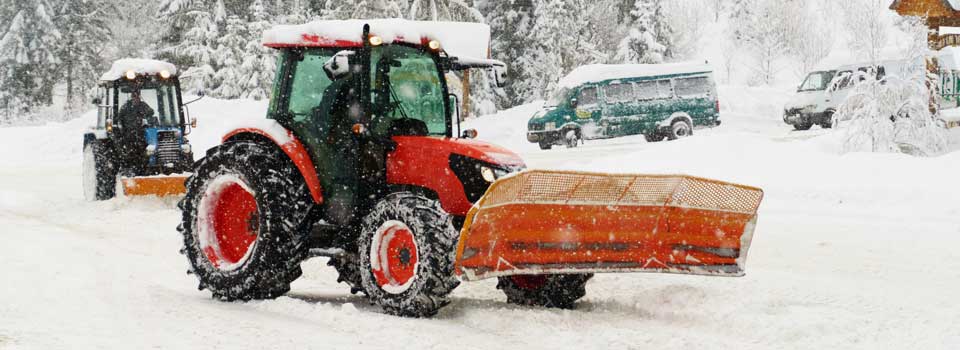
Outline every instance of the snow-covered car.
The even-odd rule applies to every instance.
[[[832,128],[836,121],[834,114],[846,100],[856,85],[867,77],[863,74],[874,75],[877,80],[883,79],[888,71],[898,71],[906,61],[885,61],[878,64],[860,63],[841,66],[835,69],[819,70],[808,74],[792,99],[785,105],[783,119],[785,123],[793,125],[796,130],[808,130],[815,124],[825,128]]]

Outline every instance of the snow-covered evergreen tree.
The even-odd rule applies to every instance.
[[[525,58],[533,48],[529,37],[534,23],[533,15],[534,7],[530,0],[486,0],[477,3],[478,9],[486,15],[486,20],[491,28],[491,51],[494,58],[506,62],[510,65],[507,73],[508,82],[498,100],[498,107],[503,108],[510,107],[524,103],[528,94],[527,80],[529,77],[528,66],[536,63]]]
[[[531,39],[528,44],[532,46],[532,50],[528,52],[528,57],[521,58],[521,64],[525,64],[528,73],[526,91],[522,92],[525,100],[529,101],[544,98],[555,89],[557,83],[564,73],[564,56],[565,48],[570,46],[572,37],[563,34],[570,28],[570,22],[576,20],[576,15],[572,12],[568,0],[539,0],[537,5]]]
[[[48,1],[41,0],[23,2],[15,1],[11,5],[17,10],[0,38],[0,105],[9,119],[15,114],[28,112],[34,107],[52,104],[52,92],[56,78],[58,60],[57,51],[61,35],[53,20],[53,13]]]
[[[213,54],[213,59],[219,67],[214,77],[216,87],[212,90],[212,95],[220,98],[229,99],[238,98],[244,93],[249,76],[244,76],[244,71],[241,66],[244,58],[249,36],[244,21],[237,16],[229,16],[224,34],[217,39],[217,47]]]
[[[410,0],[407,12],[405,18],[416,20],[447,21],[482,22],[484,17],[480,12],[465,0]]]
[[[97,77],[107,64],[103,57],[104,50],[112,35],[109,26],[108,19],[117,14],[111,11],[112,7],[102,0],[81,0],[79,1],[64,1],[59,5],[55,22],[61,33],[61,40],[57,47],[56,53],[60,61],[60,75],[66,83],[67,103],[68,107],[74,106],[77,102],[74,98],[79,92],[81,97],[90,87],[95,86]]]
[[[672,30],[666,21],[663,10],[663,0],[636,0],[634,7],[630,12],[632,21],[626,37],[622,39],[617,52],[617,59],[625,63],[661,63],[672,56],[670,39]]]
[[[249,38],[243,51],[242,63],[239,78],[243,78],[241,97],[259,100],[268,98],[275,71],[275,63],[273,50],[263,46],[259,40],[263,32],[271,27],[263,0],[254,0],[250,6],[249,12],[251,19],[247,26]]]
[[[162,38],[158,56],[177,65],[182,68],[184,72],[181,76],[185,82],[184,87],[189,93],[194,93],[200,90],[211,90],[216,88],[215,74],[219,67],[217,62],[214,58],[214,51],[217,47],[220,34],[220,23],[224,23],[226,15],[225,7],[222,0],[218,0],[212,4],[194,0],[166,0],[161,4],[159,15],[167,29]]]

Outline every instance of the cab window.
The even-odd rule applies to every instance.
[[[165,127],[171,127],[180,126],[179,111],[176,102],[176,90],[173,84],[167,83],[161,83],[153,81],[148,81],[136,86],[132,86],[128,85],[119,87],[118,100],[118,108],[122,110],[124,106],[130,103],[132,91],[139,90],[142,102],[146,103],[153,111],[153,115],[147,118],[147,125],[154,127],[162,126]]]
[[[578,105],[585,106],[593,105],[598,102],[597,91],[596,87],[586,87],[581,89],[578,95],[577,102],[578,100]]]
[[[314,109],[320,106],[325,90],[332,83],[323,70],[323,66],[335,53],[331,50],[309,50],[303,53],[303,59],[299,61],[293,60],[294,67],[292,71],[293,77],[291,84],[287,113],[297,122],[306,121],[313,113]]]
[[[633,99],[633,89],[632,84],[628,83],[618,83],[614,84],[608,85],[603,88],[604,92],[605,100],[608,102],[624,102],[629,101]]]
[[[374,116],[371,127],[377,134],[390,133],[408,135],[429,135],[444,136],[448,135],[446,100],[441,80],[442,76],[432,55],[420,49],[399,45],[391,45],[374,48],[371,53],[372,97],[374,108]]]

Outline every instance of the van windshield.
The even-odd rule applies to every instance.
[[[836,73],[833,71],[822,71],[810,73],[803,82],[797,92],[812,91],[821,91],[826,89]]]
[[[560,104],[565,104],[570,100],[571,90],[570,88],[560,88],[545,102],[544,107],[556,107],[562,105]]]

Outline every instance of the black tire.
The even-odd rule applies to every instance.
[[[795,130],[802,131],[808,130],[812,127],[813,123],[801,123],[799,124],[795,124],[793,125],[795,129]]]
[[[553,275],[527,275],[499,277],[497,287],[502,290],[507,297],[507,302],[512,304],[570,309],[574,307],[576,301],[586,295],[585,285],[588,280],[593,277],[593,274],[557,274]]]
[[[363,220],[359,249],[362,287],[367,297],[389,314],[407,317],[431,317],[450,301],[446,297],[459,283],[454,274],[455,250],[459,234],[453,226],[450,215],[445,212],[438,201],[409,192],[397,192],[384,197]],[[384,279],[380,277],[382,269],[375,270],[373,259],[378,261],[384,257],[390,259],[387,263],[400,262],[412,275],[404,280],[402,285],[384,284]],[[400,222],[412,244],[413,252],[408,249],[400,250],[394,255],[386,255],[389,251],[381,245],[385,236],[399,237],[402,230],[384,232],[385,228]],[[405,253],[408,260],[402,260]]]
[[[668,140],[676,140],[680,138],[691,136],[693,135],[693,127],[687,120],[681,119],[672,121],[671,125],[666,131],[666,135]]]
[[[581,135],[580,130],[576,129],[567,129],[562,131],[561,135],[563,143],[566,148],[574,148],[578,147],[581,141]]]
[[[333,267],[337,270],[338,274],[337,282],[347,284],[350,288],[351,294],[356,294],[363,291],[360,270],[359,259],[356,254],[346,254],[339,257],[333,257],[328,260],[328,265]]]
[[[540,141],[539,144],[540,149],[543,150],[548,150],[552,149],[553,145],[552,143],[544,142],[545,141]]]
[[[181,251],[188,259],[192,271],[199,280],[199,289],[209,289],[215,298],[227,301],[275,298],[289,291],[291,283],[302,274],[300,263],[306,258],[307,248],[298,238],[298,231],[313,203],[301,175],[284,154],[271,147],[251,142],[230,142],[210,150],[206,156],[197,163],[194,173],[186,182],[187,193],[179,203],[182,213],[182,221],[178,228],[183,237],[184,247]],[[246,219],[248,230],[255,234],[242,259],[230,270],[221,269],[204,250],[203,243],[211,241],[210,233],[205,234],[199,228],[204,197],[214,196],[208,192],[209,186],[220,181],[233,181],[247,187],[257,210]],[[219,237],[223,232],[214,232],[212,237]],[[214,227],[216,223],[207,223],[206,227]],[[239,214],[226,211],[232,217]]]
[[[655,130],[653,131],[643,135],[646,141],[651,143],[655,142],[659,142],[663,140],[665,135]]]
[[[833,114],[832,112],[828,112],[824,117],[824,118],[820,126],[825,129],[829,129],[833,127],[834,123]]]
[[[102,143],[97,141],[85,143],[83,151],[83,187],[85,199],[89,201],[97,201],[108,200],[116,196],[116,169],[111,159],[109,148]]]

